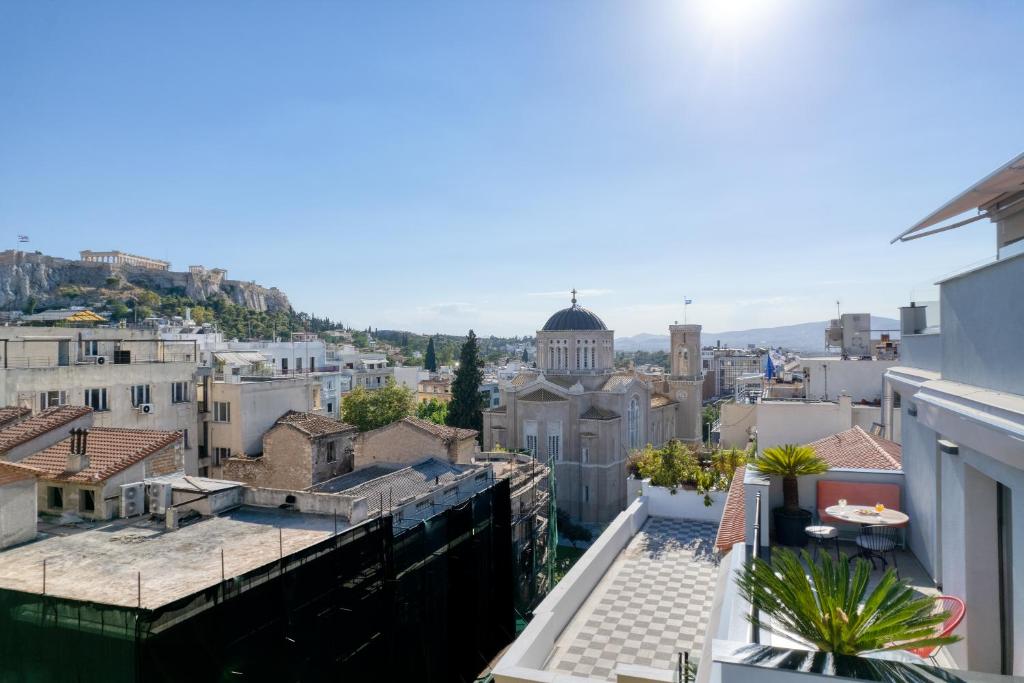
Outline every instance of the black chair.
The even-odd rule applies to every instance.
[[[885,556],[888,552],[891,558],[898,577],[899,573],[895,552],[899,544],[899,532],[896,527],[887,525],[870,525],[862,527],[860,534],[856,537],[856,544],[861,550],[861,556],[871,561],[874,568],[876,558],[881,559],[884,567],[888,564]]]
[[[816,542],[812,554],[812,560],[816,560],[819,547],[824,545],[830,542],[834,543],[837,562],[840,554],[839,545],[839,535],[838,530],[835,526],[819,525],[805,527],[805,534]]]

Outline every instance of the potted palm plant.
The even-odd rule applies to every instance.
[[[771,564],[758,558],[737,572],[737,585],[742,596],[768,618],[759,618],[760,628],[787,638],[794,638],[819,651],[850,655],[889,650],[898,650],[945,645],[960,640],[958,636],[936,636],[936,627],[949,617],[948,612],[934,612],[934,599],[916,593],[889,568],[871,591],[867,591],[872,567],[868,561],[859,558],[851,564],[844,554],[835,563],[827,552],[820,555],[821,564],[815,564],[806,550],[801,551],[802,562],[793,551],[780,548],[772,553]]]
[[[762,455],[753,461],[752,467],[762,474],[782,476],[783,482],[784,506],[773,511],[776,542],[784,545],[803,546],[807,543],[805,529],[811,522],[811,513],[799,507],[798,477],[808,475],[823,473],[829,469],[829,465],[817,455],[812,447],[788,444],[765,449]]]

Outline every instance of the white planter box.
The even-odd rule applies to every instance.
[[[637,497],[638,493],[647,497],[650,505],[649,516],[682,519],[688,519],[720,523],[728,491],[715,491],[710,493],[713,505],[705,506],[704,497],[695,491],[678,487],[674,495],[668,488],[652,486],[649,480],[638,480],[630,478],[627,482],[627,490],[630,503]]]

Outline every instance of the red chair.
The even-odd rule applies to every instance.
[[[941,595],[934,598],[936,605],[936,612],[948,612],[949,616],[939,627],[940,631],[936,633],[937,638],[950,635],[959,625],[965,616],[966,610],[965,604],[960,598],[946,595]],[[920,648],[908,648],[908,651],[924,659],[930,657],[934,663],[934,653],[942,646],[932,646]]]

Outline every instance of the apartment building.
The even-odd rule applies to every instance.
[[[201,442],[204,446],[199,463],[201,476],[222,476],[223,463],[230,457],[254,457],[263,451],[263,436],[281,416],[290,411],[323,413],[321,380],[317,373],[286,377],[245,377],[228,374],[222,379],[210,378],[204,385],[205,399],[201,416]]]
[[[908,529],[908,544],[935,582],[947,593],[961,596],[969,606],[962,641],[948,648],[959,667],[987,673],[1024,674],[1024,525],[1018,522],[1024,518],[1024,366],[1019,362],[1024,328],[1024,155],[1019,156],[929,215],[896,239],[909,242],[959,225],[936,227],[969,211],[978,211],[964,223],[989,218],[996,226],[996,256],[988,262],[938,282],[939,301],[913,302],[901,309],[901,361],[885,371],[886,429],[892,439],[902,441],[908,513],[915,522]]]
[[[197,374],[197,343],[193,340],[164,340],[154,331],[126,329],[47,327],[7,327],[0,330],[0,404],[27,408],[37,413],[59,405],[89,406],[94,411],[94,426],[181,432],[183,461],[186,473],[198,473],[196,378]]]

